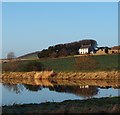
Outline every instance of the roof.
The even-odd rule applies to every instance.
[[[86,48],[90,48],[92,46],[90,45],[83,45],[79,48],[81,49]]]
[[[120,46],[115,46],[110,49],[112,50],[120,50]]]

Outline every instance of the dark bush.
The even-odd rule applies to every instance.
[[[14,61],[16,62],[11,62],[5,63],[3,64],[2,69],[4,71],[15,72],[19,71],[17,72],[25,72],[36,71],[40,71],[44,70],[44,68],[43,64],[39,63],[41,62],[33,61]]]
[[[27,62],[22,64],[24,65],[21,65],[21,71],[42,71],[44,69],[42,64],[41,63],[36,61],[31,61],[33,62]]]

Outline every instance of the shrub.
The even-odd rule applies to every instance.
[[[43,64],[39,63],[41,62],[33,61],[14,61],[16,62],[11,62],[5,63],[3,64],[2,69],[3,71],[16,72],[16,71],[23,72],[37,71],[41,71],[45,69],[44,68]]]
[[[42,64],[41,63],[36,61],[31,61],[33,62],[29,62],[23,63],[21,66],[20,64],[21,68],[20,66],[21,70],[19,71],[42,71],[44,69]]]

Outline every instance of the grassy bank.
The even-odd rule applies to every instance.
[[[30,63],[34,61],[38,63],[39,63],[43,64],[46,70],[53,70],[57,72],[68,72],[73,71],[71,72],[82,71],[107,71],[116,70],[120,69],[118,67],[119,64],[118,63],[119,61],[118,60],[120,56],[120,55],[98,55],[94,56],[83,56],[79,57],[81,56],[76,57],[74,56],[70,57],[56,58],[41,59],[35,60],[21,60],[21,63]],[[3,63],[3,70],[4,72],[5,68],[9,68],[10,66],[10,69],[12,64],[12,66],[17,65],[15,64],[19,62],[17,61],[13,62]],[[19,71],[21,71],[20,69]]]
[[[58,103],[59,102],[48,102],[40,104],[27,104],[19,105],[7,106],[3,106],[2,110],[3,114],[9,113],[10,114],[22,114],[20,113],[25,114],[31,113],[33,114],[37,113],[35,114],[42,113],[119,113],[120,111],[120,97],[111,97],[107,98],[103,98],[97,99],[97,98],[85,100],[69,100]]]
[[[78,58],[81,58],[79,57],[74,57],[58,58],[54,59],[40,60],[41,63],[47,67],[51,68],[55,71],[62,72],[66,71],[64,72],[77,71],[92,71],[96,70],[94,71],[105,70],[107,71],[112,70],[117,70],[118,68],[118,59],[120,56],[116,55],[102,55],[100,56],[91,56],[87,57],[91,59],[89,60],[88,61],[88,62]],[[91,60],[95,60],[96,62],[96,68],[92,67],[94,66],[92,62],[90,63]],[[79,65],[80,65],[81,63],[82,67],[76,66],[78,65],[78,61],[80,62]],[[90,65],[88,69],[87,66],[89,65]],[[84,56],[83,58],[85,58]]]

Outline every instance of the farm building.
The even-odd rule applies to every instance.
[[[113,46],[109,52],[111,54],[113,54],[120,53],[120,46],[114,46],[114,48]]]
[[[78,51],[80,55],[83,54],[93,54],[97,55],[112,54],[116,54],[120,53],[120,46],[116,46],[112,47],[111,48],[107,46],[101,47],[97,47],[97,42],[94,40],[82,40],[81,43],[81,45]]]
[[[79,54],[86,54],[95,53],[95,48],[94,48],[90,45],[83,45],[79,50]]]
[[[99,47],[96,53],[96,54],[100,55],[105,54],[109,54],[111,49],[112,48],[110,48],[106,46],[107,47]]]
[[[95,53],[99,55],[106,54],[113,54],[120,53],[120,46],[115,46],[111,48],[105,47],[99,47],[97,52]]]
[[[88,54],[93,53],[91,54],[96,53],[97,42],[96,41],[92,41],[92,40],[88,42],[85,42],[88,40],[82,40],[82,44],[78,51],[80,55],[81,54]]]

